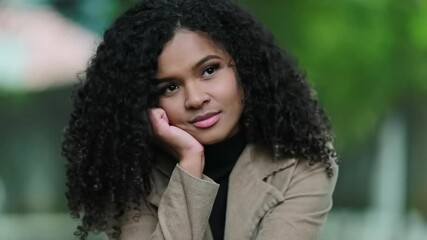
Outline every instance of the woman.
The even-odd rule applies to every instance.
[[[293,59],[277,46],[271,33],[235,4],[226,0],[145,0],[119,17],[106,33],[87,70],[86,78],[77,89],[74,98],[74,107],[63,145],[63,153],[67,160],[68,191],[67,196],[72,215],[83,220],[76,233],[84,240],[90,231],[104,231],[113,239],[316,239],[332,205],[332,194],[337,176],[336,153],[332,146],[332,138],[328,119],[315,98],[313,91],[297,68]]]

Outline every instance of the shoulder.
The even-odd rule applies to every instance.
[[[250,148],[250,153],[246,156],[253,166],[256,172],[258,172],[262,180],[274,186],[283,193],[290,188],[295,187],[303,189],[307,185],[314,189],[324,189],[333,192],[338,176],[338,166],[334,159],[332,159],[325,163],[321,162],[312,164],[307,160],[298,158],[274,157],[272,150],[262,146],[253,145],[248,147]],[[329,177],[327,170],[329,167],[332,171],[333,175]]]

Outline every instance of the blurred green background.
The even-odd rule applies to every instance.
[[[336,146],[341,158],[341,169],[334,197],[335,205],[323,230],[322,239],[388,240],[393,239],[417,240],[426,239],[427,231],[427,120],[427,0],[240,0],[244,5],[273,31],[279,44],[296,56],[318,94],[320,101],[331,118],[336,136]],[[69,217],[65,197],[64,159],[60,155],[61,135],[71,110],[70,96],[77,72],[81,72],[95,49],[103,30],[125,9],[137,1],[127,0],[3,0],[0,4],[0,240],[74,239],[73,232],[77,222]],[[104,239],[104,235],[94,235],[92,239]]]

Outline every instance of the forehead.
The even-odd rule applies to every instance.
[[[212,40],[204,33],[183,30],[179,30],[170,41],[166,43],[158,59],[158,75],[169,74],[182,70],[188,69],[192,67],[201,59],[209,55],[216,55],[224,60],[227,58],[227,54]]]

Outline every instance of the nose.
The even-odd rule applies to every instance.
[[[197,109],[201,107],[206,103],[210,101],[210,97],[209,95],[200,84],[194,83],[190,84],[188,84],[185,88],[185,95],[186,93],[185,102],[185,107],[188,109]]]

